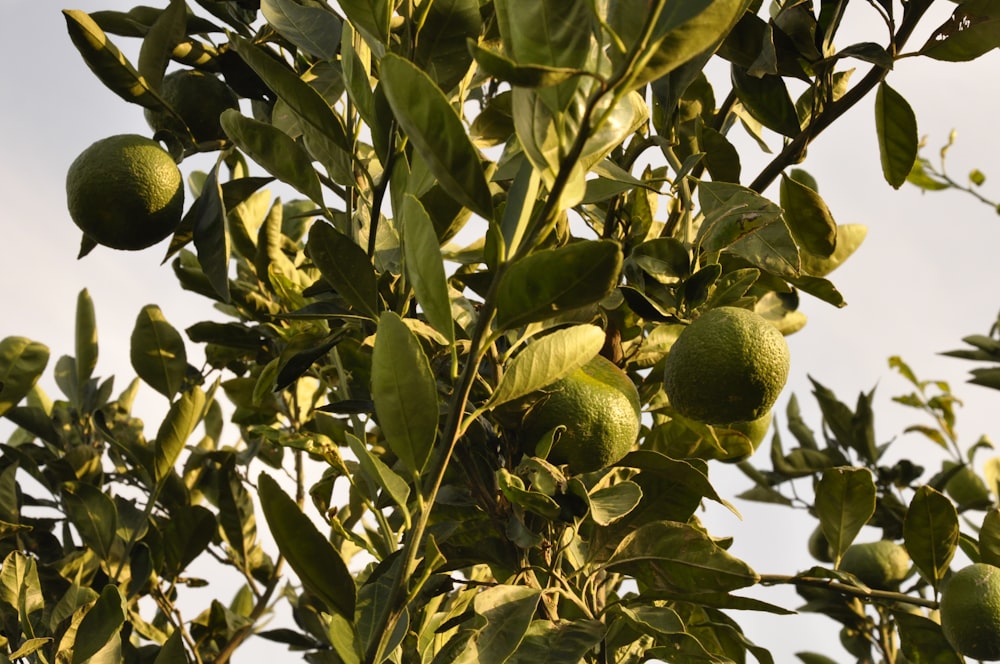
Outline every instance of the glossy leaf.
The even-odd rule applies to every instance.
[[[505,55],[519,65],[538,65],[554,67],[577,68],[585,64],[590,53],[592,38],[593,13],[589,3],[582,0],[539,0],[526,4],[511,0],[496,0],[495,5],[497,26],[502,39]]]
[[[329,224],[319,221],[311,227],[307,244],[307,251],[309,256],[319,269],[324,280],[360,314],[375,320],[380,309],[377,279],[370,260],[364,250]]]
[[[362,36],[376,55],[380,58],[385,52],[388,41],[392,3],[388,0],[343,0],[338,3],[350,23]]]
[[[462,122],[449,101],[429,77],[412,63],[390,53],[381,61],[381,75],[386,97],[398,122],[445,191],[457,201],[485,219],[492,219],[492,197],[480,161],[479,153],[472,144]]]
[[[372,393],[379,424],[389,446],[411,473],[417,475],[423,471],[430,456],[437,433],[439,406],[435,379],[428,360],[416,337],[399,316],[391,312],[385,312],[379,318],[372,360]]]
[[[332,611],[353,622],[357,593],[353,577],[340,555],[328,540],[271,476],[261,473],[258,477],[258,490],[261,508],[278,548],[307,590],[315,595]]]
[[[111,642],[119,638],[119,633],[125,621],[125,613],[124,600],[117,586],[108,583],[103,589],[100,596],[83,618],[78,627],[72,655],[72,664],[82,664],[89,661],[96,661],[91,658],[100,652]]]
[[[159,428],[155,439],[153,476],[159,484],[165,477],[170,474],[186,443],[205,413],[206,395],[199,387],[193,387],[181,395],[171,406]]]
[[[49,359],[49,349],[44,345],[19,336],[9,336],[0,341],[0,415],[4,414],[21,401],[29,392],[44,372]]]
[[[666,591],[687,593],[724,592],[752,585],[760,578],[747,564],[728,553],[702,531],[688,524],[669,521],[647,523],[625,536],[605,565],[610,569],[633,576],[649,588]]]
[[[346,151],[350,150],[343,123],[320,93],[294,73],[290,68],[272,57],[249,41],[235,37],[230,41],[234,49],[281,99],[300,121],[309,125],[340,149]],[[329,12],[315,8],[301,7],[286,0],[281,0],[281,3],[333,17]],[[339,46],[339,35],[335,44]]]
[[[959,537],[959,524],[957,512],[952,502],[944,495],[927,485],[922,485],[916,491],[907,510],[903,525],[903,535],[906,548],[911,558],[924,577],[937,590],[946,573],[957,548]]]
[[[538,64],[521,65],[491,49],[481,47],[470,40],[469,47],[480,69],[491,76],[519,87],[545,87],[558,84],[582,74],[582,70],[564,67],[545,66]]]
[[[429,323],[446,338],[449,345],[454,345],[455,337],[448,286],[438,238],[431,219],[418,199],[409,194],[404,197],[401,213],[404,264],[405,270],[420,306]]]
[[[290,0],[261,0],[261,12],[272,28],[289,41],[307,53],[321,59],[332,60],[336,58],[339,47],[341,32],[341,22],[333,12],[316,7],[301,5]]]
[[[875,101],[875,122],[883,174],[887,182],[893,187],[898,189],[907,179],[917,158],[919,140],[915,114],[906,99],[883,81],[879,86]]]
[[[513,262],[501,277],[497,297],[497,323],[503,330],[548,318],[560,312],[596,303],[609,294],[617,284],[623,260],[621,248],[616,242],[605,240],[577,242],[560,248],[539,251]]]
[[[235,144],[270,173],[307,196],[318,205],[324,206],[320,182],[309,156],[301,146],[291,139],[288,135],[272,126],[246,117],[233,109],[227,109],[220,117],[221,123],[226,133]]]
[[[112,550],[118,526],[117,512],[113,501],[97,487],[83,482],[72,482],[64,485],[63,492],[63,499],[67,515],[79,533],[84,544],[92,549],[101,560],[111,562]]]
[[[174,629],[163,644],[156,656],[152,664],[187,664],[187,656],[184,649],[184,644],[182,636],[182,631],[178,629]]]
[[[499,384],[489,400],[489,406],[495,407],[534,392],[554,382],[578,369],[595,357],[601,351],[605,338],[604,330],[594,325],[578,325],[552,332],[531,342],[510,361],[503,374]]]
[[[837,226],[825,202],[815,190],[783,174],[781,175],[780,196],[784,218],[792,235],[800,245],[813,255],[826,258],[832,255],[836,248],[837,235]]]
[[[482,19],[479,0],[437,0],[428,7],[422,19],[419,36],[412,59],[417,66],[428,74],[443,91],[450,91],[461,82],[468,72],[472,59],[468,42],[477,40],[482,30]]]
[[[347,432],[345,437],[351,450],[360,463],[364,475],[376,484],[391,497],[396,504],[404,510],[408,509],[408,501],[410,488],[406,481],[397,474],[378,457],[373,454],[361,440]]]
[[[130,345],[130,356],[132,367],[140,378],[171,401],[183,385],[187,369],[187,358],[184,342],[179,332],[167,321],[158,305],[146,305],[137,317],[131,336]]]
[[[87,65],[106,87],[126,101],[137,104],[155,111],[172,112],[166,103],[134,67],[94,21],[85,12],[78,10],[64,10],[63,13],[71,40],[83,57]]]
[[[956,652],[946,638],[939,623],[929,618],[904,611],[894,611],[893,616],[898,627],[900,642],[900,652],[909,662],[935,664],[962,664],[967,661]]]
[[[828,540],[832,557],[838,562],[845,551],[874,513],[876,492],[874,481],[870,471],[864,468],[844,467],[836,467],[825,471],[816,487],[815,507],[822,531]]]

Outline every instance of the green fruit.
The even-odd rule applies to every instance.
[[[638,393],[630,378],[613,363],[601,356],[597,356],[587,364],[542,390],[542,394],[527,411],[522,422],[521,432],[524,442],[532,448],[527,451],[533,453],[535,444],[548,433],[560,426],[566,427],[554,443],[547,460],[557,464],[567,464],[572,472],[578,473],[594,471],[615,463],[632,449],[640,429],[640,403]]]
[[[124,134],[99,140],[83,151],[69,167],[66,180],[67,206],[74,223],[88,236],[101,245],[121,250],[139,250],[153,245],[170,235],[178,226],[183,211],[184,193],[182,176],[172,157],[156,142],[140,135]]]
[[[165,76],[160,91],[161,96],[184,120],[183,124],[171,113],[146,109],[144,113],[148,124],[155,131],[167,131],[186,136],[188,128],[196,142],[217,141],[227,138],[220,124],[220,116],[226,109],[238,109],[238,98],[228,85],[215,76],[194,70],[177,70]]]
[[[716,457],[720,460],[729,463],[736,463],[747,459],[757,450],[769,430],[773,414],[769,410],[764,416],[749,422],[737,422],[722,426],[718,424],[715,428],[717,437],[724,453]]]
[[[673,408],[683,416],[709,424],[723,424],[757,420],[769,412],[784,386],[788,375],[790,359],[787,345],[781,333],[760,316],[750,310],[734,307],[719,307],[706,312],[683,330],[670,350],[665,363],[664,388]]]
[[[961,654],[979,660],[1000,660],[1000,569],[986,563],[977,563],[966,567],[953,574],[943,585],[940,603],[940,619],[942,630],[949,643]]]
[[[840,570],[854,574],[862,582],[873,589],[890,590],[895,589],[908,574],[911,562],[909,554],[903,546],[890,540],[881,540],[874,542],[852,544],[845,552],[841,559]]]
[[[818,525],[810,535],[808,542],[808,550],[812,557],[821,562],[828,563],[833,563],[833,557],[831,554],[829,542],[822,530]]]
[[[986,505],[992,503],[992,497],[985,483],[979,475],[969,465],[963,465],[948,481],[945,486],[945,491],[959,506],[974,505]],[[958,465],[951,461],[946,461],[943,465],[945,472]]]

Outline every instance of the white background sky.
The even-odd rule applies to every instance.
[[[877,442],[898,438],[893,457],[908,456],[933,468],[939,458],[932,444],[917,435],[900,435],[917,414],[889,400],[909,387],[886,367],[889,355],[902,355],[922,378],[947,379],[966,406],[959,411],[960,438],[968,447],[983,433],[1000,442],[1000,426],[995,415],[1000,393],[963,383],[972,364],[938,356],[939,352],[959,347],[962,335],[987,332],[1000,307],[997,271],[1000,218],[991,209],[960,193],[923,194],[909,185],[895,192],[883,181],[879,164],[870,96],[812,145],[803,167],[813,174],[838,223],[866,223],[870,235],[858,253],[831,277],[847,298],[848,306],[839,310],[805,296],[802,304],[810,324],[788,339],[792,354],[791,378],[777,410],[781,422],[788,395],[796,392],[812,428],[820,426],[807,375],[830,387],[847,403],[876,386]],[[135,254],[99,248],[83,260],[76,260],[80,236],[65,210],[64,173],[75,156],[94,141],[113,133],[149,133],[140,108],[125,103],[104,88],[85,66],[68,38],[60,9],[127,9],[136,3],[113,0],[79,0],[72,6],[45,0],[0,0],[10,20],[0,45],[0,121],[4,139],[0,154],[0,222],[3,226],[0,282],[6,286],[0,336],[23,335],[49,345],[54,359],[73,352],[73,320],[77,293],[86,286],[96,305],[101,348],[99,375],[117,375],[119,390],[132,378],[127,346],[136,315],[144,305],[155,302],[178,330],[216,316],[204,299],[180,290],[168,265],[160,266],[166,243]],[[901,60],[888,82],[911,102],[932,157],[955,128],[959,139],[949,154],[950,170],[956,178],[977,167],[988,176],[982,192],[1000,200],[1000,134],[997,130],[1000,102],[996,73],[1000,59],[995,52],[973,63],[939,63],[920,58]],[[762,573],[790,573],[814,564],[805,552],[805,539],[813,522],[790,510],[736,501],[744,520],[713,510],[704,516],[715,536],[735,535],[734,551]],[[772,650],[778,662],[791,661],[795,651],[819,648],[839,662],[851,659],[836,645],[836,625],[823,617],[763,617],[737,613],[751,640]],[[729,468],[712,469],[718,493],[730,499],[749,484]],[[163,399],[147,387],[137,408],[147,423],[157,423],[167,407]],[[857,40],[884,41],[870,10],[859,0]],[[953,4],[944,0],[911,45],[915,47],[946,17]],[[754,595],[792,608],[798,605],[795,594],[778,589],[762,589]],[[237,663],[259,661],[270,650],[258,641],[236,656]],[[744,178],[748,182],[760,157],[751,148],[744,160]],[[131,50],[134,40],[119,38],[115,42]],[[57,394],[49,375],[42,385]]]

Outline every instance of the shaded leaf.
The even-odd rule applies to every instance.
[[[874,513],[875,509],[876,488],[871,473],[866,468],[842,467],[827,469],[816,486],[815,507],[821,528],[829,543],[831,555],[838,564],[842,555]]]
[[[837,233],[837,226],[825,202],[815,190],[787,176],[782,173],[780,189],[780,197],[784,218],[792,235],[800,245],[812,254],[823,258],[831,256],[836,249]]]
[[[961,664],[966,661],[954,650],[945,637],[940,624],[926,617],[903,611],[894,611],[893,615],[899,630],[900,642],[900,649],[907,661],[916,664]]]
[[[979,550],[981,562],[1000,567],[1000,510],[996,509],[992,509],[985,515],[979,535]]]
[[[439,406],[435,379],[428,360],[415,335],[397,314],[385,311],[379,318],[372,360],[372,393],[379,424],[389,446],[412,474],[419,474],[424,468],[429,458],[437,433]]]
[[[951,561],[957,548],[959,537],[959,523],[956,509],[949,499],[928,485],[918,487],[907,510],[903,525],[903,535],[906,548],[915,565],[936,590],[947,572]]]
[[[446,338],[450,346],[456,341],[451,309],[451,302],[438,238],[431,219],[418,199],[408,194],[404,197],[401,213],[402,218],[404,267],[417,299],[429,323]]]
[[[387,0],[342,0],[338,3],[350,23],[363,37],[376,56],[381,57],[385,52],[385,47],[388,41],[392,3]]]
[[[119,638],[119,632],[125,620],[124,599],[116,585],[108,584],[103,589],[100,596],[83,618],[77,630],[73,651],[72,664],[84,664],[114,640]]]
[[[875,109],[875,122],[883,174],[887,182],[893,187],[898,189],[907,179],[917,158],[919,140],[915,114],[906,99],[883,81],[876,92]]]
[[[596,303],[608,295],[616,287],[623,260],[622,250],[616,242],[608,240],[590,240],[571,244],[561,248],[538,251],[513,262],[501,276],[497,296],[497,323],[504,330],[531,322],[543,320],[560,312]]]
[[[167,321],[159,307],[155,305],[145,305],[138,315],[130,338],[130,358],[132,366],[140,378],[171,401],[183,385],[187,368],[187,360],[184,342],[179,332]]]
[[[362,441],[350,433],[346,433],[345,437],[350,448],[359,462],[363,473],[389,495],[398,506],[404,510],[407,509],[410,488],[406,481],[397,474],[379,458],[371,453]]]
[[[743,68],[737,65],[732,65],[732,82],[740,100],[753,117],[767,128],[787,137],[795,137],[801,129],[795,107],[789,95],[782,77],[768,74],[757,77],[750,74]]]
[[[973,60],[1000,46],[1000,13],[995,2],[991,0],[972,0],[957,4],[952,14],[928,39],[918,53],[937,60],[957,62]]]
[[[339,48],[341,33],[341,22],[332,11],[311,6],[304,6],[290,0],[261,0],[261,12],[270,26],[286,39],[299,48],[312,55],[330,61],[336,58]]]
[[[523,586],[499,585],[479,593],[473,601],[473,609],[480,622],[476,632],[468,642],[459,658],[455,661],[460,664],[496,663],[508,661],[526,635],[541,595],[540,590]]]
[[[110,562],[118,525],[117,512],[114,502],[98,488],[84,482],[72,482],[64,484],[63,499],[68,517],[76,528],[85,545],[91,548],[101,560]]]
[[[389,53],[381,62],[381,78],[386,97],[398,122],[445,191],[457,201],[485,219],[492,219],[492,196],[481,165],[479,153],[472,144],[462,122],[449,101],[431,79],[411,62]]]
[[[184,0],[170,0],[168,7],[161,12],[143,38],[138,60],[138,73],[152,87],[159,89],[164,74],[176,46],[185,38],[187,20],[187,8]]]
[[[286,494],[272,477],[262,472],[258,477],[258,492],[263,513],[280,551],[299,578],[306,589],[324,602],[328,608],[348,620],[353,621],[357,594],[354,579],[340,555],[328,540],[302,511],[291,497]]]
[[[500,80],[506,81],[516,86],[525,87],[545,87],[561,83],[575,76],[579,76],[583,71],[573,68],[548,66],[536,64],[520,65],[501,54],[493,50],[481,47],[470,39],[469,48],[479,67],[486,73]]]
[[[193,239],[201,269],[213,291],[225,302],[230,301],[229,268],[231,245],[226,213],[223,203],[222,194],[218,179],[219,168],[222,163],[220,159],[207,175],[201,191],[182,221],[182,227],[189,226],[192,230]]]
[[[324,206],[319,178],[312,165],[311,159],[302,147],[282,131],[270,125],[246,117],[233,109],[226,109],[219,118],[226,133],[235,144],[270,173],[299,191],[308,197],[319,206]]]
[[[328,223],[318,222],[311,227],[307,244],[307,252],[327,283],[332,287],[354,308],[361,314],[376,320],[380,309],[377,281],[372,263],[363,249]]]
[[[151,473],[159,484],[169,475],[181,453],[187,440],[193,432],[195,427],[205,414],[206,395],[199,387],[193,387],[173,403],[158,430],[154,444],[154,466]]]

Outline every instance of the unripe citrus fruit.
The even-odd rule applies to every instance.
[[[718,456],[719,460],[729,463],[736,463],[750,457],[758,448],[769,430],[773,414],[769,410],[765,415],[755,420],[747,422],[736,422],[723,426],[719,425],[715,427],[718,440],[725,453]]]
[[[228,85],[215,76],[195,70],[178,70],[166,75],[163,80],[160,92],[161,96],[176,110],[197,142],[222,140],[226,138],[219,119],[224,110],[238,108],[238,98]],[[184,126],[170,113],[145,109],[145,116],[148,124],[155,131],[167,130],[184,136],[187,132]]]
[[[170,235],[179,224],[183,210],[184,194],[182,175],[172,157],[155,141],[136,134],[122,134],[99,140],[83,151],[69,167],[66,180],[67,206],[72,219],[83,232],[98,243],[115,249],[136,250],[151,246]]]
[[[985,483],[972,467],[965,465],[948,480],[944,488],[947,494],[957,503],[961,506],[974,505],[986,505],[992,502],[992,497]],[[947,461],[943,465],[945,471],[955,467],[955,462]]]
[[[975,563],[960,570],[949,577],[943,586],[940,603],[940,620],[943,633],[951,645],[961,654],[980,660],[1000,660],[1000,568],[984,563]]]
[[[808,542],[808,550],[811,556],[820,562],[829,563],[834,562],[831,554],[829,541],[823,532],[821,527],[817,526],[810,535]]]
[[[534,445],[547,433],[560,426],[565,427],[550,451],[547,459],[558,464],[568,464],[570,470],[577,473],[588,472],[604,468],[618,461],[630,451],[639,433],[641,407],[637,390],[629,377],[616,365],[602,356],[596,356],[592,361],[542,390],[543,394],[529,409],[523,418],[521,431],[526,445]]]
[[[722,424],[757,420],[769,412],[784,386],[787,379],[790,361],[788,347],[781,333],[760,316],[750,310],[734,307],[719,307],[706,312],[685,328],[672,346],[665,362],[664,388],[673,408],[683,416],[709,424]]]
[[[879,540],[881,541],[852,544],[845,552],[841,560],[840,569],[853,574],[861,581],[871,588],[885,590],[895,589],[909,572],[911,560],[904,546],[890,540]]]

